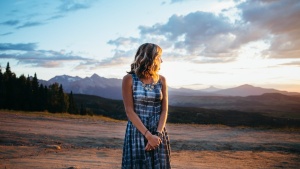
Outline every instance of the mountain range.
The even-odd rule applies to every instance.
[[[75,77],[67,75],[56,76],[47,81],[41,80],[39,82],[45,85],[49,85],[54,83],[58,83],[63,85],[64,92],[69,93],[72,91],[75,94],[85,94],[98,96],[106,98],[120,100],[122,99],[121,90],[121,85],[122,81],[121,79],[100,77],[99,75],[95,74],[94,73],[91,77],[87,77],[83,78],[77,76]]]
[[[120,100],[122,99],[121,89],[122,81],[121,79],[113,78],[108,78],[102,77],[94,73],[91,77],[87,77],[83,78],[77,76],[73,77],[74,76],[64,75],[56,76],[47,81],[43,80],[39,80],[40,83],[44,85],[49,85],[55,83],[62,84],[65,92],[70,93],[71,91],[75,94],[85,94],[98,96],[111,99]],[[239,96],[243,97],[257,95],[261,95],[267,93],[278,93],[286,95],[300,95],[300,93],[294,92],[290,92],[273,89],[269,89],[258,87],[253,86],[248,84],[243,85],[231,88],[223,89],[219,89],[212,86],[206,89],[197,90],[193,89],[183,88],[178,88],[180,89],[169,87],[169,94],[171,97],[178,96]]]

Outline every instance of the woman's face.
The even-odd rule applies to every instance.
[[[158,58],[159,62],[160,63],[164,62],[163,61],[161,57],[161,56],[156,57]]]
[[[156,70],[160,70],[160,64],[163,62],[161,56],[157,56],[155,59],[155,65],[159,68]]]

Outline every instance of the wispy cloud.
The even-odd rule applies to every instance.
[[[73,12],[90,8],[92,5],[96,0],[61,0],[58,5],[56,1],[48,2],[37,2],[33,4],[26,4],[22,2],[16,3],[12,3],[12,5],[16,5],[15,8],[20,8],[19,10],[13,9],[9,12],[8,18],[11,16],[13,16],[20,19],[13,19],[0,23],[0,25],[3,25],[10,26],[17,29],[21,29],[31,27],[40,26],[48,23],[49,21],[62,18],[67,16],[69,13]],[[38,11],[33,9],[40,9],[45,7],[46,6],[47,6],[47,10],[43,11]],[[21,6],[25,6],[22,9]],[[55,8],[52,7],[55,6]]]
[[[296,66],[300,66],[300,61],[293,61],[295,62],[291,62],[280,64],[281,65],[286,65],[291,66],[289,65]]]
[[[93,3],[97,1],[95,0],[62,0],[59,2],[61,2],[55,10],[57,10],[53,13],[54,14],[47,19],[45,20],[49,21],[54,20],[66,17],[69,13],[74,12],[81,10],[85,10],[91,7],[92,7]]]
[[[133,58],[135,50],[121,50],[118,49],[114,50],[115,53],[113,57],[102,60],[101,61],[97,60],[87,60],[83,62],[82,62],[74,69],[86,69],[95,70],[99,68],[110,67],[115,66],[113,67],[121,66],[125,64],[130,64],[133,60]]]
[[[37,43],[20,43],[16,44],[8,43],[0,43],[0,51],[14,50],[21,51],[32,51],[36,49],[37,47]]]
[[[134,50],[115,50],[115,53],[113,57],[112,58],[108,58],[100,61],[96,64],[95,63],[94,69],[105,66],[117,66],[124,65],[124,63],[128,63],[128,64],[132,62],[133,61],[133,57],[136,51]]]
[[[71,61],[86,61],[90,60],[90,59],[75,55],[69,54],[64,54],[60,52],[52,51],[29,51],[23,54],[19,53],[11,54],[4,53],[0,54],[0,59],[15,59],[19,61],[19,63],[24,64],[29,64],[33,66],[50,68],[63,66],[65,63],[69,63]]]
[[[63,13],[68,12],[78,11],[79,10],[86,9],[90,8],[93,2],[96,2],[93,0],[78,0],[80,1],[76,0],[61,0],[62,3],[61,4],[58,8],[59,11]]]
[[[92,69],[96,69],[100,67],[107,66],[117,66],[122,65],[125,63],[129,63],[133,61],[133,57],[138,47],[142,42],[140,39],[131,37],[127,38],[123,37],[116,38],[118,39],[108,41],[107,43],[116,47],[115,48],[113,51],[114,53],[113,57],[108,58],[97,62],[96,64],[94,63],[92,67]]]
[[[87,62],[92,62],[91,59],[80,56],[77,55],[71,52],[66,52],[63,50],[59,51],[47,50],[35,50],[38,44],[34,43],[22,44],[16,44],[4,43],[0,44],[0,51],[2,51],[0,54],[0,59],[15,59],[19,61],[19,63],[25,64],[29,64],[34,66],[43,67],[57,67],[61,66],[65,63],[72,61]],[[14,51],[16,52],[11,52]]]
[[[19,29],[29,27],[39,26],[44,24],[46,23],[40,22],[28,22],[24,23],[24,24],[17,27],[15,28]]]
[[[170,4],[171,2],[171,4],[176,3],[180,3],[186,1],[184,0],[171,0]]]
[[[171,0],[170,3],[170,4],[183,3],[189,1],[198,1],[196,0]]]
[[[8,20],[6,21],[1,23],[1,25],[11,26],[15,26],[21,22],[18,20]]]
[[[9,35],[14,33],[12,32],[8,32],[6,33],[0,34],[0,36],[6,36]]]
[[[52,20],[59,19],[65,17],[65,15],[59,14],[57,15],[51,16],[51,17],[46,20]]]
[[[111,40],[107,42],[108,44],[116,46],[117,48],[121,47],[125,47],[126,48],[133,45],[134,44],[140,43],[140,39],[131,37],[130,38],[120,37],[114,40]]]

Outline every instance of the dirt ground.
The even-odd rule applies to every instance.
[[[53,115],[46,113],[29,113],[2,111],[0,113],[0,168],[13,169],[41,168],[46,169],[71,169],[100,168],[107,169],[121,168],[122,148],[126,122],[97,117],[86,117],[66,115]],[[299,168],[300,164],[300,131],[295,129],[256,129],[245,127],[230,127],[218,125],[167,124],[167,128],[171,141],[171,164],[174,169],[220,168],[224,169],[241,168]]]

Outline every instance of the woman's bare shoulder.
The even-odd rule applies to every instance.
[[[166,79],[163,75],[159,75],[159,80],[160,78],[161,83],[166,84]]]
[[[124,76],[123,79],[123,83],[131,83],[132,81],[132,75],[130,74],[128,74]]]

